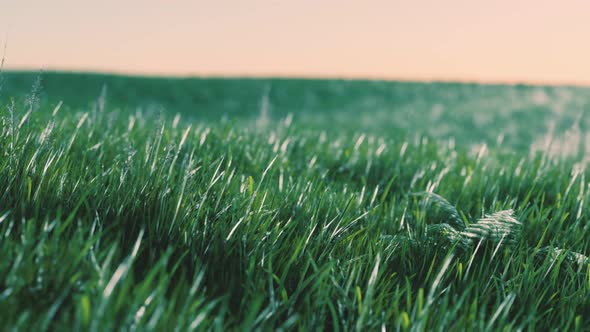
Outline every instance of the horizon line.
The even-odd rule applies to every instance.
[[[74,74],[107,75],[146,78],[174,78],[183,79],[187,78],[248,79],[291,79],[314,80],[331,80],[393,82],[416,83],[425,83],[470,84],[496,86],[502,85],[515,86],[519,85],[545,87],[567,87],[590,88],[590,81],[577,81],[510,79],[489,79],[434,77],[416,77],[364,75],[326,75],[307,73],[303,74],[276,73],[199,73],[189,72],[185,73],[156,71],[148,71],[120,70],[88,68],[70,68],[50,67],[44,68],[14,67],[5,67],[0,69],[0,76],[2,72],[28,72],[32,73],[36,72],[41,73],[46,72],[53,73]]]

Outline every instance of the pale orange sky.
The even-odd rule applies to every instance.
[[[173,1],[127,0],[78,1],[66,0],[0,0],[0,42],[7,41],[6,64],[8,68],[85,70],[141,74],[255,76],[314,76],[433,80],[465,80],[470,81],[590,84],[590,0],[451,0],[363,1],[331,0],[265,1],[261,0]]]

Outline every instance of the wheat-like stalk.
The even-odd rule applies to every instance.
[[[473,240],[481,240],[481,239],[494,242],[501,242],[514,244],[517,243],[521,235],[522,226],[520,222],[514,218],[514,211],[511,209],[497,212],[480,219],[475,223],[469,225],[461,234],[463,236]]]
[[[437,194],[430,192],[420,192],[412,195],[425,197],[424,204],[427,205],[430,203],[433,203],[445,213],[449,216],[448,223],[455,227],[462,229],[466,227],[465,223],[461,217],[455,206],[443,197]]]
[[[513,209],[499,211],[485,216],[466,226],[457,209],[443,197],[434,193],[422,192],[413,195],[426,197],[425,205],[432,202],[449,216],[446,223],[433,224],[426,227],[427,243],[446,248],[455,247],[464,250],[474,249],[477,244],[483,241],[494,243],[498,246],[513,246],[519,243],[522,236],[522,224],[515,218]],[[549,256],[552,261],[556,261],[563,256],[565,260],[580,267],[590,262],[590,258],[580,253],[551,246],[541,248],[538,252]],[[406,242],[417,245],[416,239],[411,239],[404,235],[399,234],[387,239]]]

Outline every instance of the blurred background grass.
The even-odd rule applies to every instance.
[[[583,133],[590,125],[590,119],[584,111],[590,109],[590,88],[567,86],[495,85],[432,82],[428,83],[383,81],[294,79],[252,78],[188,78],[132,77],[102,74],[46,72],[6,72],[4,76],[4,87],[0,98],[26,99],[36,81],[40,79],[41,85],[39,96],[40,104],[49,107],[62,100],[69,109],[90,109],[102,93],[110,107],[130,111],[139,110],[146,114],[181,114],[184,118],[200,121],[229,121],[248,125],[260,117],[262,101],[267,94],[269,120],[283,119],[291,114],[295,122],[307,127],[329,132],[363,132],[380,136],[405,138],[424,135],[437,139],[453,139],[456,144],[467,148],[484,143],[490,146],[518,152],[528,151],[536,143],[543,141],[548,133],[557,137],[577,125]]]

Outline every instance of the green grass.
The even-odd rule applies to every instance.
[[[0,319],[3,330],[269,330],[380,330],[580,330],[590,326],[590,265],[585,255],[590,253],[589,188],[584,130],[590,121],[583,111],[590,105],[589,89],[568,87],[488,86],[434,83],[239,79],[167,79],[45,73],[37,86],[34,73],[5,73],[0,98],[0,265]],[[540,153],[536,147],[551,128],[556,145]]]

